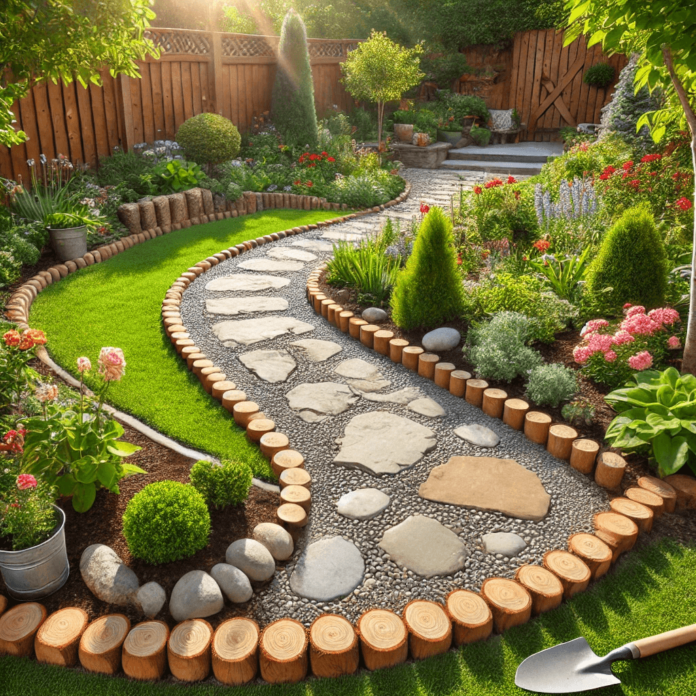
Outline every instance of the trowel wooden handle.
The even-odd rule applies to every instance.
[[[634,641],[633,645],[637,648],[640,653],[640,657],[646,657],[683,645],[696,640],[696,624],[691,625],[653,636]]]

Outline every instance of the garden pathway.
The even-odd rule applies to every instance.
[[[441,600],[454,588],[478,589],[486,576],[511,576],[521,563],[540,563],[546,550],[565,547],[569,534],[592,529],[592,514],[608,508],[606,492],[514,430],[425,379],[360,344],[314,313],[305,296],[306,279],[313,269],[332,254],[328,241],[358,238],[378,230],[388,217],[408,221],[419,212],[421,202],[449,208],[451,196],[474,183],[475,173],[463,180],[448,171],[406,170],[413,187],[408,200],[385,211],[268,244],[221,263],[194,281],[185,292],[181,309],[185,325],[196,345],[289,437],[291,446],[302,453],[312,480],[312,503],[308,524],[289,563],[254,595],[251,611],[262,624],[289,615],[307,624],[324,612],[340,613],[353,622],[367,608],[382,606],[399,611],[413,598]],[[531,479],[521,508],[534,511],[506,517],[495,504],[495,488],[506,484],[482,473],[474,483],[493,496],[485,510],[421,498],[419,488],[450,470],[443,466],[453,457],[491,458],[491,462],[519,469],[516,480]],[[485,449],[461,438],[454,430],[477,423],[494,431],[500,442]],[[483,536],[495,533],[511,533],[512,555],[485,552]]]

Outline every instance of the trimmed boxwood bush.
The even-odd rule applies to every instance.
[[[183,149],[187,158],[203,165],[211,166],[234,158],[238,155],[241,143],[241,137],[237,129],[230,120],[218,114],[210,113],[203,113],[190,118],[180,125],[176,135],[176,140]]]
[[[147,485],[129,501],[123,517],[123,533],[131,553],[135,557],[155,565],[174,561],[191,556],[207,545],[211,524],[209,511],[204,498],[193,486],[173,481],[161,481]]]
[[[201,494],[209,505],[219,508],[223,508],[229,505],[238,506],[245,501],[252,483],[252,472],[247,464],[234,461],[223,461],[221,465],[216,464],[201,459],[191,468],[190,479],[192,484]]]

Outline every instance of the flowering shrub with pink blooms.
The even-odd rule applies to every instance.
[[[645,307],[626,304],[624,308],[624,319],[619,322],[610,322],[604,319],[596,319],[588,322],[581,331],[582,342],[573,349],[574,361],[583,366],[583,372],[598,382],[614,388],[625,383],[633,374],[662,364],[671,352],[681,347],[682,330],[679,312],[667,306],[646,312]]]

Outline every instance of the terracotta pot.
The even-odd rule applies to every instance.
[[[413,135],[413,131],[414,127],[413,124],[395,124],[394,129],[395,135],[399,142],[411,142]]]
[[[421,147],[427,147],[430,143],[430,136],[426,133],[414,133],[412,144]]]

